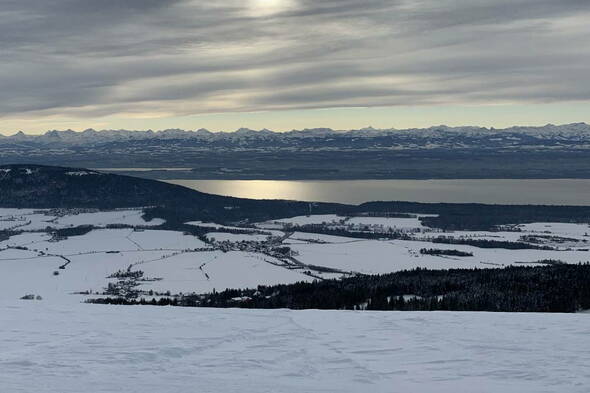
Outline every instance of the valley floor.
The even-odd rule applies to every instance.
[[[110,211],[87,211],[79,209],[0,209],[0,300],[15,300],[25,296],[40,296],[44,301],[75,303],[96,297],[121,295],[119,289],[107,291],[109,286],[134,273],[143,275],[137,280],[138,296],[148,300],[194,293],[201,294],[233,288],[255,288],[259,285],[289,284],[302,281],[346,277],[357,274],[383,274],[409,269],[496,268],[510,266],[536,266],[553,263],[584,263],[590,260],[590,228],[589,224],[555,223],[550,222],[513,225],[506,230],[445,232],[424,226],[420,220],[423,215],[413,215],[406,217],[342,217],[333,214],[302,216],[259,223],[254,227],[236,227],[196,221],[187,223],[187,228],[201,231],[201,236],[178,230],[162,229],[163,219],[144,221],[142,209],[122,209]],[[307,226],[316,224],[325,230],[356,236],[360,234],[375,234],[376,240],[307,232],[302,232]],[[404,235],[404,240],[381,238],[393,233]],[[448,240],[465,244],[447,244],[434,241],[441,236]],[[504,248],[515,244],[525,245],[524,250]],[[476,247],[486,242],[494,242],[494,248]]]
[[[583,314],[529,314],[430,312],[374,312],[204,309],[192,308],[108,306],[80,304],[58,305],[44,302],[0,301],[1,323],[0,328],[0,392],[89,393],[122,391],[130,393],[191,392],[435,392],[586,392],[590,383],[590,349],[588,316]]]

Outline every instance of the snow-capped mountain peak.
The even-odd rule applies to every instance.
[[[243,140],[254,141],[275,140],[318,139],[341,138],[394,138],[439,139],[443,143],[450,138],[464,137],[469,138],[489,138],[493,137],[502,138],[519,136],[544,140],[557,139],[563,140],[572,139],[590,142],[590,125],[582,122],[562,125],[549,124],[539,127],[516,126],[500,129],[471,126],[453,127],[441,125],[420,129],[378,129],[371,126],[354,130],[334,130],[330,128],[318,128],[277,132],[267,129],[255,130],[244,127],[232,132],[213,132],[202,128],[195,131],[176,129],[134,131],[128,130],[99,130],[89,129],[79,132],[69,129],[64,131],[52,130],[40,135],[28,135],[21,131],[9,136],[0,136],[0,144],[5,145],[24,142],[41,145],[58,145],[71,146],[82,145],[89,146],[115,142],[154,140],[234,141]]]

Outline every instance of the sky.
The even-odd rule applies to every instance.
[[[496,127],[590,122],[590,0],[124,0],[81,1],[77,0],[3,0],[0,9],[0,133],[11,134],[15,132],[40,133],[50,129],[126,129],[207,128],[214,131],[227,131],[243,127],[272,129],[278,131],[318,127],[348,129],[365,127],[392,128],[424,127],[442,124]]]

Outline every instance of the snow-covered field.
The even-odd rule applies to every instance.
[[[425,214],[416,214],[412,218],[398,217],[372,217],[368,216],[356,217],[345,217],[332,214],[326,215],[318,215],[302,216],[270,221],[263,223],[259,223],[258,226],[264,228],[279,228],[286,225],[301,225],[320,224],[343,225],[347,225],[361,228],[366,226],[383,230],[395,229],[396,230],[418,230],[427,228],[420,222],[419,217],[434,216]]]
[[[219,291],[229,288],[242,288],[312,280],[318,277],[333,278],[352,273],[381,274],[419,267],[439,269],[454,268],[485,268],[506,266],[512,264],[529,264],[544,260],[558,260],[569,263],[590,262],[588,224],[546,223],[523,224],[516,227],[519,231],[480,232],[464,231],[442,233],[423,226],[418,218],[376,217],[340,217],[335,215],[303,216],[257,224],[260,229],[225,226],[213,223],[191,222],[211,230],[202,238],[180,232],[151,228],[163,220],[144,221],[141,209],[117,210],[113,211],[0,209],[0,230],[21,231],[0,242],[0,300],[17,299],[27,294],[41,295],[45,301],[76,303],[86,297],[75,292],[102,293],[109,283],[117,280],[107,277],[120,270],[143,271],[145,280],[140,282],[139,290],[178,293]],[[290,224],[305,224],[320,223],[349,230],[402,231],[413,240],[372,240],[292,231]],[[482,240],[521,241],[523,236],[532,236],[559,250],[513,250],[433,243],[427,239],[443,235],[458,239]],[[76,227],[82,225],[92,225],[96,228],[86,234],[65,238],[54,237],[48,227],[56,229]],[[474,255],[465,257],[421,254],[423,248],[463,251]],[[276,254],[275,247],[290,248],[289,256]],[[135,228],[106,228],[110,224],[125,224]],[[333,273],[313,267],[336,269]],[[313,275],[304,274],[312,269]],[[227,233],[233,231],[247,233]]]
[[[547,233],[558,235],[569,236],[590,237],[590,225],[586,224],[564,223],[555,223],[543,222],[545,223],[540,223],[522,224],[518,226],[524,231]]]
[[[208,309],[138,306],[105,306],[80,303],[117,279],[108,277],[118,271],[142,271],[146,280],[138,282],[143,293],[200,293],[316,279],[306,273],[312,265],[338,269],[331,273],[316,271],[315,277],[336,278],[347,272],[385,273],[414,268],[493,267],[551,259],[572,263],[589,261],[587,225],[554,223],[519,224],[520,232],[456,232],[443,234],[454,238],[522,241],[521,236],[535,236],[560,250],[513,250],[433,243],[426,240],[441,233],[423,226],[417,218],[393,218],[320,216],[300,217],[257,224],[267,233],[226,233],[244,228],[194,222],[212,230],[201,238],[181,232],[152,228],[163,221],[144,222],[139,209],[104,212],[76,212],[0,209],[0,230],[23,231],[0,242],[0,392],[101,393],[117,391],[144,393],[177,392],[435,392],[588,392],[590,353],[588,314],[528,314],[312,311]],[[371,240],[292,231],[290,224],[323,223],[358,230],[405,230],[414,240]],[[45,228],[66,228],[93,224],[92,232],[64,238]],[[422,248],[466,251],[474,256],[461,257],[420,254]],[[25,294],[42,295],[42,300],[18,300]],[[110,224],[125,224],[136,228],[106,228]]]
[[[391,228],[392,229],[408,230],[415,229],[423,229],[425,228],[417,217],[415,218],[408,218],[386,217],[353,217],[347,220],[347,224],[351,224],[357,226],[379,226],[386,230]]]
[[[41,295],[45,301],[64,302],[80,302],[85,296],[72,294],[81,291],[101,292],[112,279],[106,278],[118,270],[124,270],[133,264],[133,270],[143,270],[147,278],[158,278],[162,280],[143,282],[139,289],[163,292],[195,292],[202,293],[230,288],[255,287],[262,284],[292,283],[299,281],[311,281],[311,277],[302,274],[300,270],[291,270],[275,265],[280,262],[263,254],[241,251],[222,252],[218,250],[212,251],[211,246],[196,237],[173,231],[120,229],[98,229],[81,236],[75,236],[54,243],[46,233],[26,233],[14,236],[0,243],[0,299],[16,299],[27,294]],[[67,260],[71,262],[63,269],[59,269]],[[29,248],[25,250],[6,246]]]
[[[159,277],[163,280],[145,283],[141,287],[142,289],[163,292],[167,291],[188,293],[192,292],[205,293],[232,288],[254,288],[260,285],[269,285],[283,283],[294,283],[300,281],[312,281],[312,278],[303,274],[298,270],[289,270],[265,261],[279,262],[270,257],[255,253],[232,251],[224,253],[220,251],[212,251],[177,255],[162,261],[149,262],[136,266],[149,277]]]
[[[326,223],[332,223],[339,222],[345,219],[334,214],[328,214],[326,215],[321,215],[299,216],[295,217],[275,220],[265,223],[270,225],[274,224],[278,224],[283,225],[287,224],[298,225],[319,224]]]
[[[224,241],[235,242],[247,241],[256,242],[263,242],[267,240],[269,236],[260,234],[237,234],[229,233],[211,232],[207,234],[207,238],[213,240],[220,242]]]
[[[99,227],[104,227],[110,224],[119,224],[135,226],[156,226],[162,224],[164,221],[160,219],[155,219],[151,221],[145,221],[142,217],[143,213],[142,209],[103,211],[96,211],[88,212],[83,210],[76,214],[61,215],[59,209],[54,210],[44,209],[35,210],[29,209],[14,209],[0,208],[0,230],[12,229],[25,230],[42,230],[49,226],[53,228],[63,228],[74,227],[84,225],[93,225]]]
[[[0,302],[2,321],[0,328],[0,391],[14,393],[46,392],[73,393],[102,393],[119,391],[132,393],[255,392],[365,392],[386,393],[433,392],[448,393],[467,392],[492,393],[587,392],[590,384],[590,327],[587,314],[529,314],[430,312],[372,312],[207,309],[161,307],[107,306],[76,304],[66,306],[30,301]]]
[[[465,268],[487,268],[508,266],[512,264],[529,265],[544,259],[560,260],[569,263],[590,262],[590,252],[584,251],[507,250],[499,248],[486,249],[463,245],[435,244],[422,241],[409,241],[401,240],[385,241],[344,238],[339,237],[335,240],[331,239],[326,243],[310,243],[292,242],[289,247],[298,252],[298,259],[307,264],[325,266],[343,270],[369,274],[380,274],[420,267],[434,269]],[[420,254],[421,248],[433,248],[445,250],[458,250],[473,253],[471,257],[464,257],[425,255]],[[316,239],[326,241],[326,235],[319,235]]]

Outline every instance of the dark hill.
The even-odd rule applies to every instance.
[[[276,200],[257,200],[228,197],[203,193],[184,187],[153,180],[105,173],[84,169],[34,165],[0,165],[0,207],[29,208],[96,208],[103,209],[129,207],[153,207],[147,214],[163,217],[170,221],[177,221],[202,219],[220,222],[229,221],[269,219],[309,213],[310,203]],[[352,208],[347,205],[316,203],[312,207],[313,213],[344,212]]]
[[[29,208],[94,208],[105,209],[129,207],[152,207],[146,210],[146,218],[157,217],[163,218],[173,225],[192,220],[202,220],[224,223],[243,221],[259,221],[310,214],[320,214],[335,213],[346,214],[364,212],[376,215],[405,212],[435,214],[439,216],[421,218],[427,226],[451,230],[489,230],[501,225],[517,223],[550,221],[590,223],[590,206],[487,205],[481,204],[418,203],[412,202],[371,202],[356,206],[331,203],[314,203],[279,200],[254,200],[207,194],[184,187],[154,180],[99,172],[85,169],[32,165],[0,165],[0,207]]]

